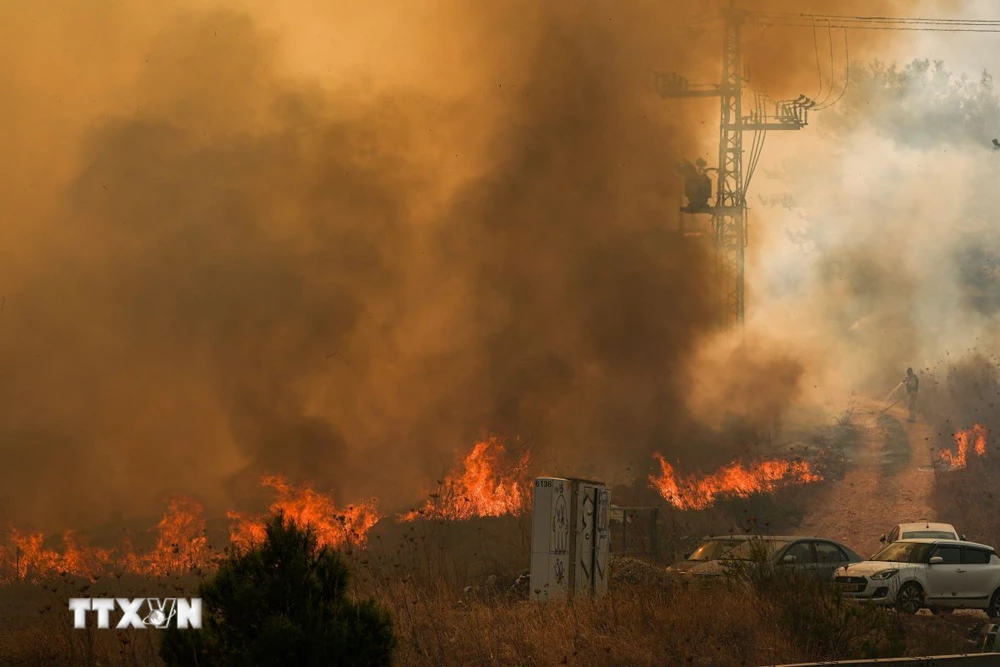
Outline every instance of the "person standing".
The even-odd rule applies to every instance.
[[[907,369],[907,373],[904,382],[907,394],[909,411],[910,415],[908,421],[911,422],[916,422],[916,405],[919,388],[919,379],[911,367]]]

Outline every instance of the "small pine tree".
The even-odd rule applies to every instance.
[[[166,630],[160,649],[161,656],[169,667],[316,666],[372,667],[391,664],[396,645],[391,618],[374,600],[354,601],[347,594],[349,571],[337,552],[319,547],[313,530],[300,527],[278,514],[269,521],[264,542],[249,549],[238,549],[229,554],[214,577],[199,587],[203,606],[203,628],[199,630]]]

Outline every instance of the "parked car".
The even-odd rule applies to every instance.
[[[887,534],[883,534],[880,538],[880,542],[887,544],[902,540],[923,538],[928,539],[947,539],[964,541],[966,537],[958,533],[953,524],[922,521],[910,523],[901,523],[897,525]]]
[[[741,562],[749,562],[760,559],[774,566],[787,566],[803,574],[828,582],[835,571],[845,565],[863,561],[862,557],[845,545],[835,541],[822,538],[794,536],[754,536],[713,560],[696,564],[687,571],[690,575],[717,576]]]
[[[997,617],[1000,600],[1000,558],[992,547],[967,541],[919,538],[898,541],[888,544],[867,561],[846,566],[835,573],[834,581],[845,597],[896,607],[907,613],[915,613],[923,607],[936,611],[959,609],[984,609],[992,619]]]
[[[668,570],[678,572],[687,572],[697,565],[719,559],[735,547],[749,540],[753,536],[745,535],[726,535],[715,537],[708,537],[693,551],[684,555],[684,560],[674,563]]]

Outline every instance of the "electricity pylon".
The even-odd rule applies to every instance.
[[[742,111],[743,76],[742,72],[741,29],[744,16],[731,5],[725,12],[724,21],[721,83],[717,85],[692,87],[684,77],[674,73],[657,74],[657,89],[662,98],[693,97],[719,97],[721,102],[718,168],[715,205],[700,211],[712,216],[716,262],[715,270],[720,299],[722,327],[742,326],[745,312],[745,250],[748,238],[747,211],[743,170],[743,131],[798,130],[807,125],[807,112],[816,103],[802,95],[796,100],[776,102],[774,115],[755,113],[744,117]]]

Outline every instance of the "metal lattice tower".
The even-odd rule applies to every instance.
[[[674,73],[657,74],[658,93],[664,98],[719,97],[721,101],[718,168],[715,205],[698,212],[711,213],[715,250],[715,271],[721,309],[721,324],[725,327],[742,326],[745,313],[745,250],[748,239],[747,208],[743,164],[743,131],[764,132],[771,130],[799,130],[807,124],[807,113],[816,103],[803,95],[795,100],[777,102],[772,116],[756,111],[744,118],[742,106],[743,84],[741,42],[741,29],[744,17],[732,4],[725,12],[721,80],[719,85],[692,87],[684,77]]]
[[[722,79],[719,90],[721,105],[720,115],[719,168],[717,176],[716,205],[713,214],[713,227],[716,245],[716,267],[717,283],[722,291],[721,297],[723,306],[722,323],[725,328],[734,324],[742,325],[745,310],[744,263],[747,240],[747,222],[742,163],[743,153],[742,126],[742,73],[740,16],[730,8],[725,17],[723,43]]]

